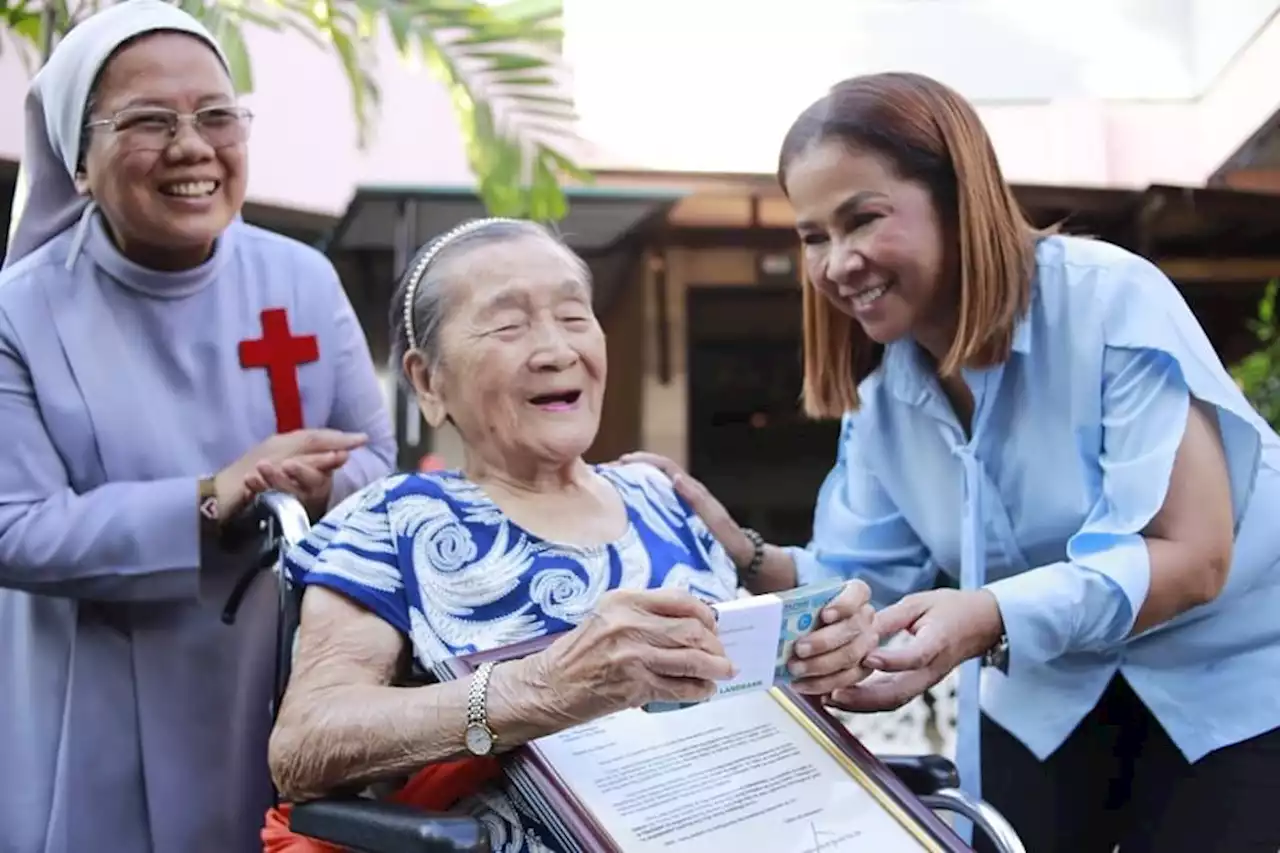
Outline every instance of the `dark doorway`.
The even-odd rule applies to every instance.
[[[10,221],[14,196],[16,191],[18,172],[18,164],[10,161],[0,160],[0,259],[4,259],[7,249],[8,236],[11,228]]]
[[[836,421],[814,422],[804,417],[799,403],[802,380],[801,347],[801,294],[797,286],[716,287],[690,287],[687,293],[687,335],[689,407],[689,470],[717,496],[739,523],[757,529],[767,540],[779,544],[806,544],[811,534],[813,508],[818,490],[835,459],[839,426]]]

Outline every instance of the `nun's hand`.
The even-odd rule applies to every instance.
[[[865,666],[877,671],[856,685],[834,691],[827,703],[850,712],[876,712],[896,710],[938,683],[964,661],[983,654],[997,643],[1004,628],[996,598],[988,591],[935,590],[910,595],[877,613],[875,623],[879,636],[887,639],[904,630],[912,636],[902,647],[877,649],[864,658]]]
[[[367,443],[367,436],[328,429],[305,429],[271,436],[218,474],[219,505],[226,518],[236,513],[255,495],[274,490],[293,495],[304,505],[313,522],[322,517],[327,510],[332,488],[332,473],[346,463],[352,450]]]
[[[281,461],[261,461],[246,478],[246,487],[256,495],[271,490],[293,495],[303,504],[313,522],[323,517],[331,500],[333,472],[345,464],[346,454],[326,453],[315,456],[292,458]]]

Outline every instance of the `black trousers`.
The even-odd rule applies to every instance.
[[[1212,753],[1190,765],[1124,679],[1117,675],[1096,706],[1058,750],[1042,762],[996,723],[982,717],[983,798],[1000,811],[1019,833],[1029,853],[1111,853],[1118,844],[1121,853],[1277,853],[1280,849],[1280,728]],[[975,830],[975,849],[980,853],[992,853],[992,849]]]

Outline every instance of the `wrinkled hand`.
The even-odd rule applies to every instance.
[[[716,633],[716,621],[711,606],[682,591],[662,590],[615,590],[605,594],[594,612],[575,629],[554,641],[545,651],[524,660],[535,662],[536,672],[531,681],[548,715],[560,725],[572,725],[652,701],[699,701],[710,697],[716,690],[715,681],[732,677],[733,668]]]
[[[909,595],[876,615],[875,623],[879,635],[886,638],[905,630],[912,635],[908,643],[899,648],[877,650],[866,656],[865,665],[878,671],[855,686],[837,690],[830,695],[829,704],[851,712],[874,712],[895,710],[932,687],[964,661],[983,654],[999,640],[1003,625],[996,598],[988,591],[937,590]]]
[[[706,487],[669,458],[648,452],[633,452],[618,458],[620,463],[645,463],[653,465],[667,475],[676,491],[689,505],[724,549],[737,568],[741,570],[749,564],[754,554],[754,545],[723,505]]]
[[[847,583],[842,591],[820,614],[821,626],[795,644],[789,668],[794,678],[792,688],[801,694],[824,695],[853,686],[866,678],[871,670],[865,666],[864,658],[879,646],[879,634],[875,625],[875,612],[870,603],[870,589],[864,581],[854,580]]]
[[[345,464],[351,451],[365,444],[368,438],[364,435],[329,429],[305,429],[272,436],[253,448],[217,475],[216,484],[221,520],[225,520],[241,510],[254,495],[270,490],[276,490],[293,495],[302,502],[314,519],[323,514],[330,497],[333,472]]]

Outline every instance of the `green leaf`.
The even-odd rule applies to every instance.
[[[468,55],[473,60],[485,60],[490,72],[501,71],[518,71],[549,68],[551,63],[544,59],[530,56],[523,56],[497,52],[477,51]]]
[[[372,75],[366,68],[359,55],[354,42],[347,34],[337,29],[331,29],[330,34],[333,44],[350,84],[353,110],[357,118],[358,143],[361,148],[367,145],[369,128],[374,112],[380,100],[380,93]]]
[[[559,19],[563,13],[562,2],[558,0],[507,0],[507,2],[492,4],[490,8],[498,15],[512,20],[531,21]]]
[[[274,31],[281,31],[284,27],[279,17],[259,11],[249,6],[237,3],[238,4],[225,4],[220,10],[227,20],[233,21],[238,25],[251,24],[255,26]],[[204,6],[203,2],[197,5]]]
[[[564,175],[583,183],[589,183],[594,180],[593,175],[587,171],[579,167],[568,158],[549,148],[543,148],[542,155],[553,162],[557,170]]]
[[[32,13],[17,13],[14,20],[8,22],[11,32],[36,44],[41,37],[42,29],[41,15]]]
[[[547,222],[561,220],[567,213],[568,207],[567,200],[552,169],[545,158],[539,157],[534,166],[534,173],[529,202],[529,217],[537,220]]]
[[[229,63],[229,71],[234,88],[240,93],[248,93],[253,91],[253,76],[251,63],[245,42],[237,24],[226,13],[227,9],[221,6],[205,4],[196,0],[186,0],[181,5],[187,11],[202,21],[221,45]]]
[[[558,183],[562,177],[589,178],[560,149],[565,142],[577,139],[573,101],[558,91],[558,83],[551,75],[539,72],[552,69],[555,60],[538,41],[540,34],[558,35],[560,29],[544,22],[558,16],[559,4],[540,0],[537,5],[518,0],[486,9],[490,22],[461,29],[454,34],[432,29],[422,34],[422,52],[434,74],[450,87],[469,162],[479,181],[478,191],[488,207],[508,211],[515,205],[516,215],[563,216],[568,203]],[[451,3],[448,9],[457,21],[460,3]],[[515,12],[519,10],[536,18],[520,19]],[[483,21],[486,15],[474,14],[472,21]]]
[[[232,82],[237,91],[241,93],[251,93],[254,89],[254,80],[252,67],[246,43],[238,26],[231,22],[224,20],[223,25],[216,34],[227,58]]]
[[[409,51],[411,42],[412,26],[412,18],[403,8],[394,4],[387,8],[385,15],[389,28],[398,51],[403,55]]]
[[[563,32],[557,28],[535,27],[524,30],[508,26],[494,26],[458,39],[453,42],[456,46],[464,47],[485,45],[499,43],[509,43],[517,40],[526,44],[544,44],[559,50],[563,39]]]
[[[26,71],[31,75],[38,67],[43,41],[43,12],[38,8],[32,7],[26,2],[0,4],[0,24],[13,36],[10,44],[15,50]],[[0,56],[5,46],[4,41],[0,39]]]
[[[1275,428],[1280,429],[1280,315],[1277,311],[1277,297],[1280,292],[1280,285],[1273,281],[1268,284],[1257,308],[1257,317],[1250,325],[1260,344],[1259,349],[1237,362],[1231,369],[1231,374],[1247,398],[1265,420]]]
[[[1258,308],[1258,320],[1264,327],[1271,329],[1275,324],[1276,313],[1277,283],[1273,281],[1268,284]]]

